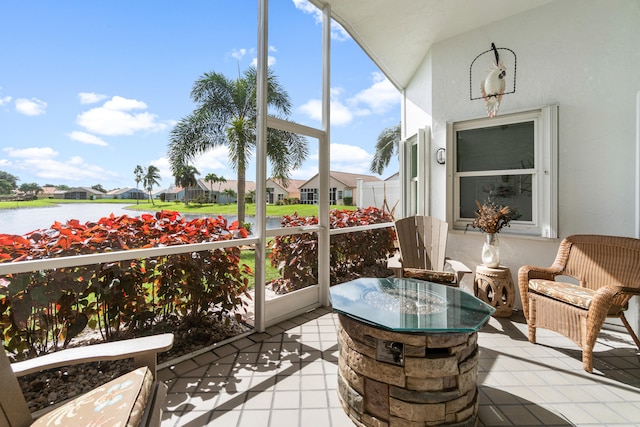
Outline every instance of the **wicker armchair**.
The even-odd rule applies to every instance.
[[[576,235],[565,238],[561,243],[555,261],[551,267],[547,268],[524,265],[519,270],[518,279],[524,314],[528,324],[529,342],[536,343],[536,327],[553,330],[574,341],[582,350],[583,369],[591,373],[593,369],[592,353],[597,337],[606,317],[619,317],[640,350],[640,342],[624,316],[624,312],[628,307],[628,302],[633,295],[640,295],[640,239],[595,235]],[[577,279],[578,285],[555,281],[557,276],[569,276]]]

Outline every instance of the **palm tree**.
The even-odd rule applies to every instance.
[[[195,82],[191,92],[191,97],[198,106],[193,112],[181,120],[171,131],[168,156],[173,171],[210,149],[217,146],[226,145],[229,150],[229,158],[237,174],[238,186],[238,220],[244,223],[245,211],[245,187],[246,169],[256,145],[256,95],[257,73],[255,67],[250,67],[242,76],[235,80],[229,79],[220,73],[212,72],[206,73]],[[286,181],[289,177],[289,172],[301,166],[308,153],[307,140],[299,135],[274,129],[267,129],[267,155],[271,163],[273,176],[278,177]],[[285,117],[290,114],[291,104],[288,94],[279,83],[273,72],[270,68],[267,73],[267,103],[272,111]]]
[[[222,184],[227,182],[227,181],[224,176],[219,176],[221,177],[218,177],[217,181],[219,189],[219,193],[220,192]]]
[[[183,165],[177,169],[174,173],[175,179],[175,184],[185,189],[185,205],[188,205],[189,196],[189,191],[190,187],[195,187],[197,183],[196,175],[200,175],[200,173],[194,166],[188,165]]]
[[[256,194],[256,190],[252,190],[248,191],[246,196],[247,200],[251,203],[255,203]]]
[[[159,185],[159,180],[161,180],[161,177],[159,173],[159,169],[153,165],[149,165],[143,178],[143,184],[144,188],[148,191],[149,199],[153,205],[155,205],[153,200],[152,193],[153,188],[155,185]]]
[[[376,149],[370,168],[370,172],[380,175],[388,165],[393,154],[397,153],[401,135],[400,123],[398,125],[387,128],[382,131],[377,138]]]
[[[220,193],[220,189],[221,183],[226,182],[226,179],[222,176],[218,177],[215,173],[208,173],[204,179],[205,181],[211,184],[211,189],[213,184],[218,183],[219,183],[219,191]],[[211,190],[210,194],[213,195],[213,190]],[[213,201],[211,196],[211,201]]]
[[[221,192],[221,186],[222,184],[227,182],[227,181],[224,176],[221,176],[217,178],[218,188],[218,196]]]
[[[204,181],[209,184],[209,188],[212,188],[213,183],[217,182],[217,175],[214,173],[210,173],[205,176]],[[211,203],[212,199],[213,191],[209,191],[209,200]]]
[[[134,170],[135,179],[136,183],[136,188],[138,191],[140,182],[142,182],[144,177],[144,171],[142,167],[143,166],[137,165]],[[136,204],[139,204],[139,198],[137,193],[136,196]]]
[[[237,197],[237,193],[232,189],[230,188],[226,188],[223,193],[226,197],[226,204],[229,204],[231,199]],[[244,223],[244,217],[242,221],[238,220],[241,224]],[[239,199],[237,199],[237,200],[239,204]]]

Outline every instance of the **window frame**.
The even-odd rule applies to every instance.
[[[318,188],[301,188],[300,190],[301,204],[311,204],[313,205],[318,204]],[[311,195],[311,199],[309,199],[309,195]]]
[[[482,176],[484,172],[457,172],[457,156],[456,132],[468,130],[534,121],[534,167],[525,171],[530,171],[532,178],[532,221],[512,221],[510,227],[504,228],[500,233],[517,235],[536,236],[547,238],[557,238],[557,198],[558,132],[558,105],[551,105],[537,109],[514,113],[491,118],[480,118],[447,123],[447,148],[452,155],[448,156],[447,169],[447,220],[454,230],[474,230],[468,226],[474,218],[460,218],[460,178],[467,176]],[[495,175],[507,171],[486,170],[486,175]]]

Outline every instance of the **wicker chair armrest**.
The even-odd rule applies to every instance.
[[[520,292],[521,300],[523,307],[523,313],[527,322],[529,317],[529,309],[528,288],[530,279],[539,279],[554,280],[557,275],[561,274],[561,270],[555,267],[556,263],[554,266],[548,268],[528,265],[521,266],[518,271],[518,287]]]
[[[606,296],[608,298],[613,298],[622,295],[640,295],[640,289],[638,288],[610,285],[605,285],[598,289],[594,298],[601,298]]]
[[[526,284],[531,279],[539,279],[554,280],[556,276],[563,272],[559,269],[551,267],[543,267],[535,266],[525,265],[519,268],[518,277],[519,283],[522,279]]]

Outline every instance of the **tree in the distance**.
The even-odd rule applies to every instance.
[[[185,199],[184,201],[185,205],[188,205],[189,199],[189,190],[197,185],[196,175],[200,175],[200,173],[194,166],[190,165],[183,165],[178,168],[174,173],[175,180],[175,184],[183,188],[185,192]]]
[[[145,173],[142,167],[143,166],[137,165],[134,170],[135,179],[136,183],[136,188],[138,191],[139,187],[139,184],[143,181]],[[136,196],[136,204],[139,204],[139,198],[137,193]]]
[[[397,153],[401,135],[401,131],[400,124],[382,130],[378,137],[375,149],[376,150],[370,167],[370,171],[379,175],[381,175],[384,170],[389,164],[392,156]]]
[[[224,190],[223,194],[225,195],[226,199],[226,204],[230,204],[231,203],[231,199],[236,198],[237,198],[238,195],[237,194],[233,189],[229,188],[228,188]],[[241,223],[243,222],[245,221],[241,221]]]
[[[159,168],[153,165],[148,165],[147,169],[143,178],[143,184],[144,188],[148,191],[149,200],[150,200],[153,206],[155,206],[152,195],[152,191],[155,185],[159,185],[159,181],[162,179],[159,173]]]
[[[39,184],[35,183],[24,183],[20,185],[19,190],[27,194],[37,196],[41,191],[42,193],[43,189]]]
[[[17,181],[19,181],[19,178],[9,173],[4,171],[0,171],[0,194],[11,194],[13,190],[17,189]]]
[[[251,67],[240,77],[234,80],[215,72],[206,73],[195,82],[191,92],[191,97],[197,106],[193,112],[179,121],[171,131],[168,154],[173,173],[181,166],[214,147],[227,145],[230,163],[237,173],[238,220],[244,223],[245,213],[246,170],[256,145],[256,121],[257,117],[256,98],[257,74],[255,67]],[[272,165],[272,175],[285,181],[289,179],[290,171],[300,167],[308,154],[308,145],[305,138],[296,134],[269,128],[267,132],[267,155]],[[279,83],[273,72],[270,68],[267,73],[267,103],[271,111],[286,118],[291,112],[291,102],[286,91]]]
[[[219,187],[218,193],[220,193],[220,189],[221,183],[226,183],[226,179],[222,176],[218,177],[215,173],[210,173],[205,176],[204,181],[210,183],[212,191],[210,192],[211,196],[213,195],[213,184],[218,183],[218,187]],[[214,197],[210,197],[210,201],[213,202],[213,198]]]
[[[107,193],[107,190],[103,188],[104,187],[100,184],[95,184],[97,185],[93,185],[91,188],[97,191],[99,191],[103,193]]]

